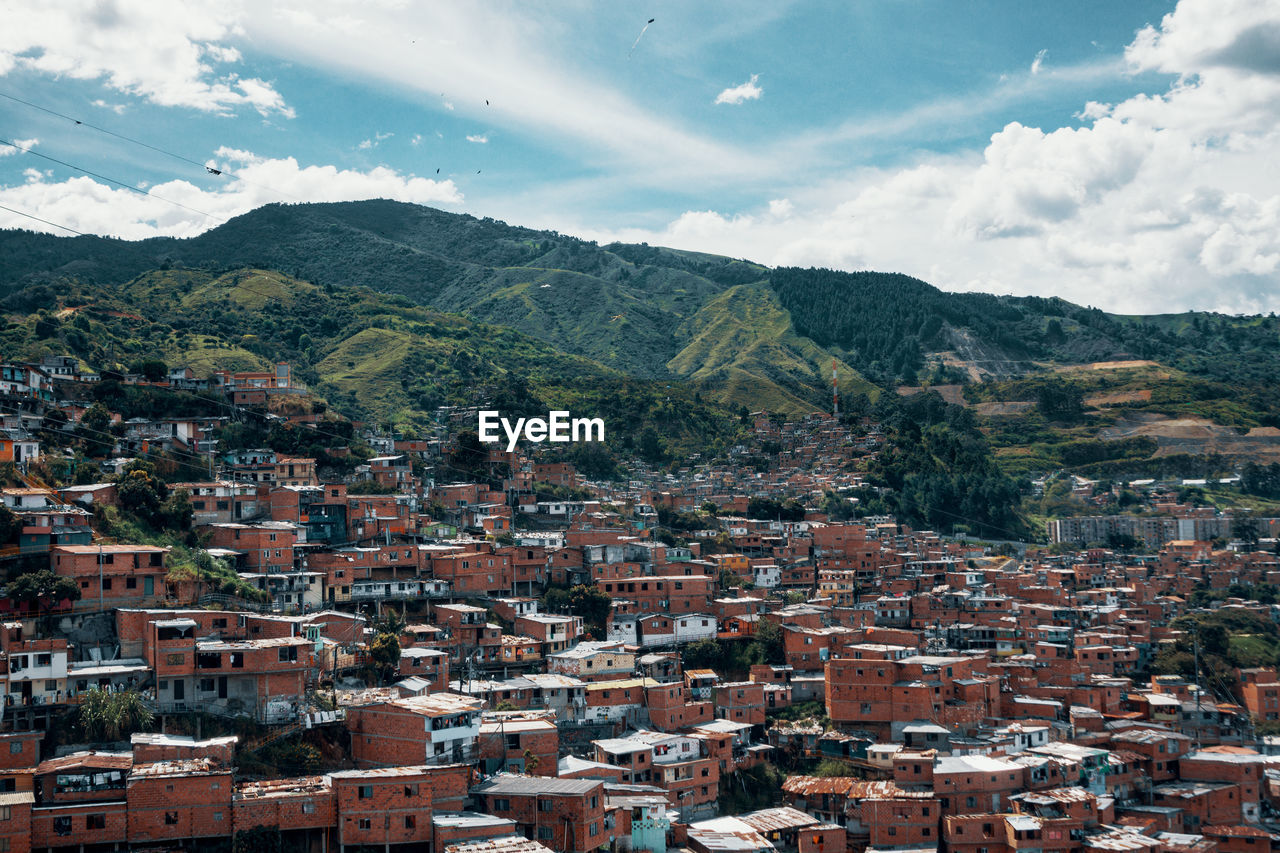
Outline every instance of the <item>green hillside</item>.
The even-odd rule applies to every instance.
[[[1126,409],[1171,418],[1188,411],[1206,415],[1219,426],[1243,429],[1280,426],[1280,401],[1272,389],[1280,364],[1280,321],[1273,317],[1234,317],[1203,313],[1140,317],[1113,315],[1057,299],[945,292],[902,274],[765,267],[742,260],[644,245],[598,245],[571,237],[389,200],[325,204],[267,205],[190,240],[156,239],[135,242],[0,230],[0,298],[17,314],[46,308],[75,287],[126,290],[146,324],[189,334],[160,342],[159,331],[143,338],[167,358],[204,366],[236,365],[271,356],[268,340],[340,396],[362,391],[379,411],[429,411],[439,400],[464,398],[507,374],[509,359],[485,351],[483,342],[461,338],[463,318],[523,333],[521,347],[541,342],[548,365],[589,365],[725,405],[799,413],[828,406],[831,359],[837,359],[845,397],[900,385],[960,384],[995,444],[1005,454],[1036,441],[1096,440]],[[1087,416],[1069,425],[1048,419],[1042,437],[1009,429],[1011,414],[1026,414],[1036,383],[1076,387],[1086,396],[1114,395],[1116,400],[1085,405]],[[1133,389],[1071,378],[1060,369],[1096,362],[1150,360],[1175,373],[1145,399],[1116,402]],[[530,366],[530,388],[537,394],[576,387],[561,367],[539,380]],[[257,283],[224,294],[211,282],[250,267]],[[325,300],[339,300],[343,314],[338,324],[317,325]],[[1036,451],[1022,456],[1028,466],[1061,462],[1063,454]],[[478,361],[468,373],[451,364],[459,350]],[[386,345],[385,355],[348,357],[342,346],[362,352]],[[345,339],[371,326],[381,332],[346,344]],[[207,276],[178,293],[180,277]],[[146,282],[169,273],[168,291]],[[267,325],[259,329],[246,314],[262,315]],[[134,335],[121,329],[121,346]]]
[[[277,359],[292,362],[295,374],[314,393],[348,416],[425,427],[441,405],[491,405],[515,414],[536,414],[555,406],[605,417],[607,444],[619,452],[629,451],[638,433],[651,426],[672,452],[713,449],[735,437],[740,424],[725,410],[703,401],[686,385],[628,377],[598,362],[563,352],[511,329],[484,324],[361,288],[327,288],[267,270],[237,270],[218,275],[197,269],[154,270],[111,288],[74,278],[61,278],[56,293],[38,284],[10,296],[0,345],[8,357],[37,360],[44,355],[75,354],[87,368],[125,371],[151,360],[193,368],[199,376],[217,369],[266,369]],[[39,299],[41,309],[25,309]]]

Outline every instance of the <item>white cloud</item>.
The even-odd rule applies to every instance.
[[[765,174],[774,163],[761,152],[682,127],[660,101],[630,99],[592,67],[579,65],[581,31],[528,5],[369,3],[355,7],[343,0],[279,0],[261,12],[241,18],[248,42],[284,60],[324,69],[325,73],[420,94],[425,104],[455,104],[458,112],[481,121],[495,131],[513,128],[540,144],[548,142],[570,152],[585,169],[650,170],[650,181],[685,190],[695,181],[704,186],[746,174]],[[405,34],[432,32],[429,48]]]
[[[411,144],[416,147],[420,145],[423,140],[422,135],[415,133],[411,139]]]
[[[393,132],[380,133],[375,133],[374,137],[368,138],[362,141],[356,146],[358,150],[369,150],[376,147],[382,142],[394,136]]]
[[[1039,73],[1048,51],[1047,49],[1042,49],[1037,52],[1030,67],[1030,72],[1033,76]]]
[[[112,111],[117,115],[121,115],[127,110],[127,105],[118,103],[114,104],[101,99],[96,99],[91,103],[95,106]]]
[[[747,100],[757,100],[763,95],[763,89],[757,85],[759,74],[752,74],[747,82],[725,89],[718,94],[714,102],[716,105],[725,104],[738,105]]]
[[[827,265],[839,268],[902,271],[947,289],[1054,295],[1116,311],[1150,313],[1198,308],[1234,312],[1280,310],[1280,175],[1272,161],[1280,143],[1280,68],[1272,69],[1263,50],[1280,21],[1280,6],[1268,4],[1183,0],[1158,28],[1139,32],[1125,54],[1134,68],[1174,73],[1179,79],[1160,95],[1137,95],[1110,105],[1086,102],[1078,115],[1083,126],[1043,129],[1011,122],[995,133],[979,155],[930,156],[913,166],[866,171],[786,190],[793,209],[782,219],[771,202],[757,210],[694,210],[674,219],[666,227],[628,230],[624,238],[693,249],[702,248],[773,264]],[[1059,73],[1046,66],[1036,80]]]
[[[483,134],[476,134],[474,135],[467,135],[465,139],[469,142],[479,144],[487,144],[489,141],[488,136]]]
[[[381,198],[431,205],[459,205],[465,199],[452,180],[441,181],[403,174],[382,166],[365,171],[339,169],[333,166],[301,166],[294,158],[270,159],[232,148],[219,148],[207,164],[235,176],[215,189],[204,189],[182,179],[151,186],[149,196],[109,186],[83,176],[55,182],[49,175],[29,170],[25,184],[0,187],[0,204],[28,212],[78,231],[135,239],[157,236],[187,237],[196,235],[232,217],[283,198],[302,201],[329,202]],[[16,227],[61,232],[0,209],[0,227]]]
[[[35,138],[29,139],[12,139],[12,145],[0,145],[0,157],[15,155],[24,153],[23,149],[30,149],[36,146],[40,141]]]
[[[222,114],[246,105],[265,115],[275,114],[292,117],[294,112],[270,83],[254,77],[245,78],[227,67],[241,62],[240,50],[224,42],[239,35],[235,5],[194,0],[171,0],[161,3],[144,0],[71,0],[55,3],[31,3],[20,0],[1,0],[0,5],[0,75],[19,69],[85,80],[101,80],[111,89],[140,97],[163,106],[178,106]]]

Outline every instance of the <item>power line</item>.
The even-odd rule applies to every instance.
[[[85,174],[116,185],[122,188],[149,198],[156,199],[214,220],[221,224],[225,224],[226,220],[204,211],[189,206],[176,201],[158,196],[121,181],[84,168],[19,145],[13,142],[0,138],[0,144],[7,145],[17,150],[81,172]]]
[[[238,174],[228,169],[216,169],[186,156],[88,122],[4,92],[0,90],[0,97],[32,108],[71,122],[75,125],[91,129],[128,143],[134,144],[199,168],[204,172],[216,176],[229,176],[249,185],[261,187],[279,195],[298,200],[302,199],[293,195],[265,185],[249,181]]]
[[[0,209],[58,228],[65,230],[80,236],[94,236],[60,224],[2,205],[0,205]]]

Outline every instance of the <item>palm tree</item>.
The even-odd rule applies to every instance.
[[[135,731],[150,727],[154,719],[154,714],[144,703],[140,694],[133,690],[115,693],[97,688],[91,688],[83,694],[79,715],[79,721],[87,739],[96,742],[114,742]]]

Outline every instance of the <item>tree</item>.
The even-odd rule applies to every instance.
[[[17,537],[23,525],[21,519],[6,506],[0,503],[0,544],[7,544]]]
[[[388,680],[399,665],[401,649],[398,637],[387,632],[376,636],[369,646],[369,659],[377,670],[380,681]]]
[[[1234,519],[1232,526],[1234,535],[1248,545],[1254,545],[1258,542],[1260,531],[1259,523],[1257,519],[1249,516]]]
[[[117,693],[113,693],[94,687],[82,694],[79,712],[79,722],[87,740],[94,742],[116,742],[135,732],[148,728],[154,720],[154,714],[144,703],[140,694],[132,690]]]
[[[712,639],[704,639],[685,646],[682,652],[682,659],[686,669],[714,669],[721,663],[724,657],[724,653],[719,643]]]
[[[109,431],[112,421],[111,412],[100,402],[94,402],[81,417],[76,430],[83,444],[86,454],[92,457],[105,456],[114,446],[115,442]]]
[[[8,584],[7,589],[8,598],[16,603],[30,603],[35,605],[38,610],[45,610],[54,603],[65,600],[75,601],[81,597],[80,588],[73,578],[59,576],[52,571],[47,569],[21,575]]]
[[[456,448],[450,453],[447,463],[460,473],[466,474],[473,478],[480,478],[484,472],[488,458],[488,446],[481,441],[477,433],[472,430],[464,430],[458,436]]]
[[[1049,420],[1072,421],[1083,415],[1083,394],[1073,384],[1058,382],[1046,382],[1037,389],[1037,405],[1044,417]]]
[[[162,503],[168,498],[168,489],[165,483],[156,476],[154,467],[151,463],[135,459],[126,465],[117,480],[117,495],[121,507],[156,528],[163,528],[165,519],[161,511]],[[178,515],[176,508],[170,507],[171,511]]]
[[[569,591],[569,613],[582,617],[585,627],[590,629],[594,637],[604,638],[605,627],[612,605],[612,600],[609,595],[595,586],[577,585]]]
[[[130,373],[141,374],[147,381],[158,382],[166,378],[168,371],[168,367],[164,361],[157,359],[141,359],[131,363],[128,368]]]
[[[784,664],[783,636],[781,627],[773,620],[761,619],[757,621],[753,644],[759,650],[760,663],[775,664]]]
[[[666,458],[666,449],[656,430],[651,426],[646,426],[639,436],[637,447],[640,456],[643,460],[652,464],[661,464]]]
[[[1221,624],[1209,622],[1199,624],[1197,631],[1203,653],[1221,656],[1227,656],[1229,649],[1229,635],[1227,629]]]

